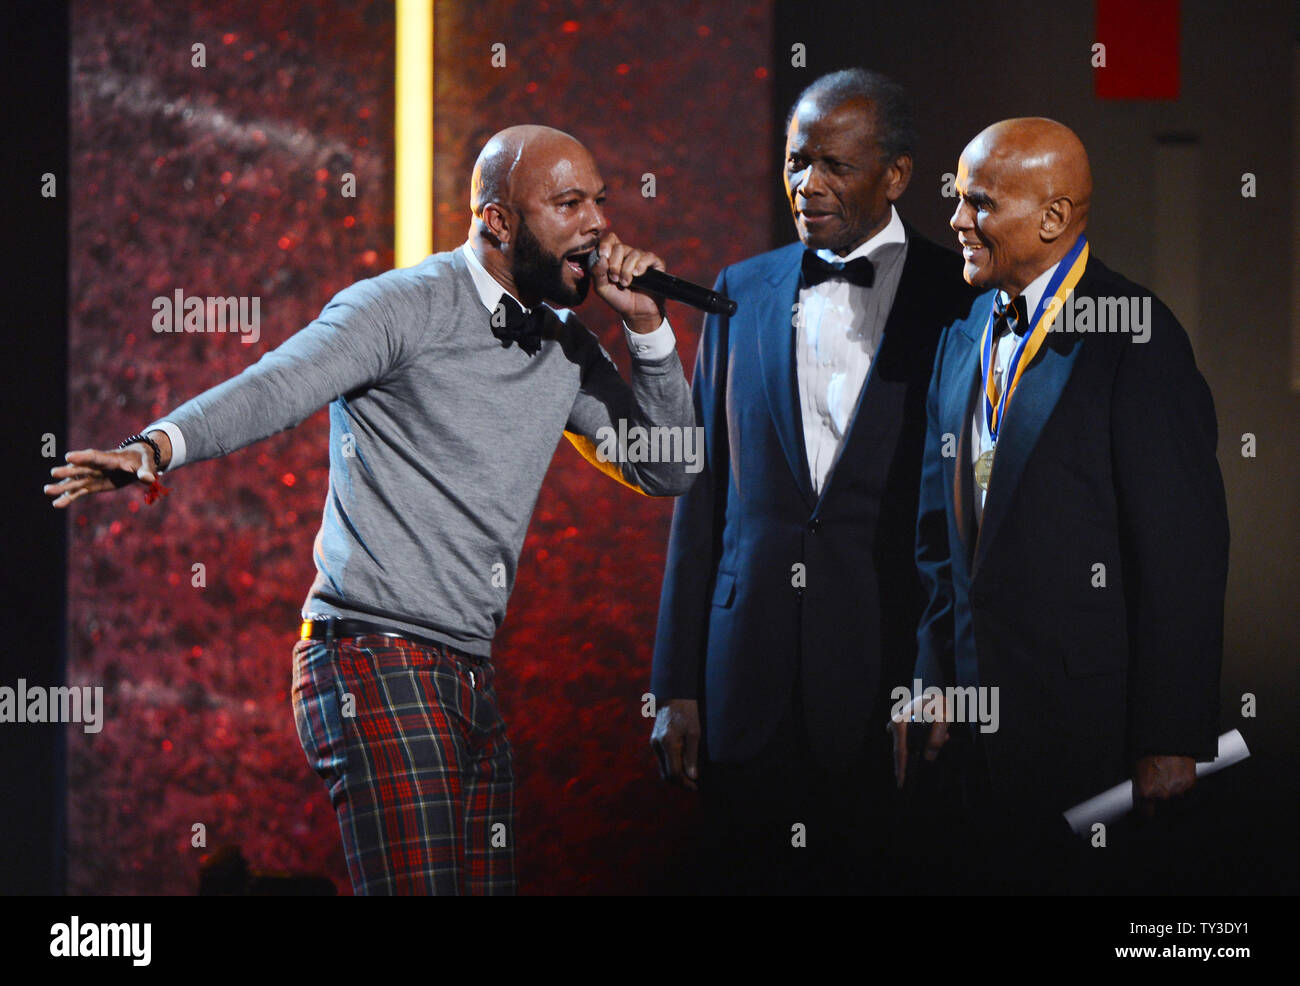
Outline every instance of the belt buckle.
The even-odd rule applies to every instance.
[[[315,637],[313,632],[315,625],[324,623],[325,628],[325,634],[323,639],[326,645],[333,644],[335,637],[335,620],[331,618],[313,619],[308,618],[303,620],[300,627],[300,640],[321,639]]]

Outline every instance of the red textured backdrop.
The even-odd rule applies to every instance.
[[[73,17],[71,447],[105,446],[244,367],[307,323],[339,288],[392,266],[392,3],[133,2],[76,4]],[[162,503],[144,508],[138,491],[78,504],[70,512],[69,683],[105,686],[107,720],[100,734],[69,731],[69,889],[75,893],[192,893],[202,849],[191,846],[194,825],[205,825],[208,848],[237,842],[254,866],[323,872],[349,890],[334,815],[297,742],[288,695],[291,650],[326,483],[326,416],[319,412],[298,428],[223,459],[179,469]],[[535,120],[570,130],[591,146],[610,188],[610,227],[628,241],[652,246],[678,274],[709,282],[720,266],[766,248],[768,187],[770,3],[451,3],[436,3],[436,250],[465,238],[469,168],[483,139],[504,125]],[[495,645],[502,705],[517,754],[521,892],[635,892],[661,888],[689,824],[689,797],[661,789],[646,742],[650,723],[642,715],[671,502],[642,498],[600,476],[563,443],[541,494],[506,624]],[[260,296],[262,341],[245,346],[234,336],[153,334],[151,300],[180,288],[188,295]],[[593,301],[581,314],[626,368],[617,327]],[[684,360],[692,360],[699,317],[671,308]],[[356,174],[357,197],[338,194],[343,173]],[[506,44],[507,66],[492,68],[491,45]],[[656,197],[641,197],[643,174],[656,175]],[[206,588],[191,586],[193,565],[206,566]],[[193,66],[193,44],[206,45],[206,67]]]

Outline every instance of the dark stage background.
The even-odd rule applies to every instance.
[[[1185,867],[1167,881],[1187,893],[1295,893],[1300,886],[1294,817],[1300,802],[1300,771],[1295,714],[1300,705],[1300,457],[1300,169],[1300,0],[1262,0],[1244,6],[1222,0],[1097,0],[1092,3],[984,0],[977,4],[865,4],[844,0],[778,1],[774,8],[774,120],[779,127],[801,87],[821,73],[856,64],[877,68],[906,86],[917,114],[919,141],[912,181],[898,208],[925,236],[955,247],[949,220],[956,203],[941,193],[966,143],[988,124],[1011,116],[1049,116],[1075,129],[1087,148],[1095,182],[1088,230],[1091,248],[1104,263],[1156,292],[1183,323],[1214,398],[1219,424],[1218,456],[1227,492],[1231,538],[1221,689],[1221,730],[1241,729],[1252,758],[1205,783],[1203,808],[1171,836],[1183,841]],[[1157,65],[1174,66],[1172,99],[1098,98],[1121,89],[1162,88]],[[772,190],[775,242],[789,239],[783,191]],[[1092,45],[1107,42],[1108,67],[1094,71]],[[791,45],[806,44],[806,68],[792,67]],[[1246,694],[1256,699],[1256,716],[1241,716]],[[1256,455],[1243,456],[1243,435],[1254,435]],[[1244,175],[1255,177],[1255,196],[1242,196]],[[774,134],[770,156],[782,154],[783,141]]]
[[[469,168],[482,141],[501,126],[533,120],[568,129],[591,146],[610,188],[611,229],[660,253],[678,274],[709,283],[721,266],[793,238],[779,183],[781,123],[796,92],[822,71],[862,63],[896,76],[914,96],[921,133],[915,177],[899,209],[928,236],[951,245],[942,181],[966,141],[993,119],[1048,114],[1076,128],[1089,148],[1097,180],[1091,235],[1099,257],[1162,295],[1187,326],[1217,403],[1233,538],[1223,679],[1224,728],[1241,727],[1255,756],[1215,780],[1210,809],[1187,835],[1189,892],[1295,892],[1297,628],[1295,594],[1300,582],[1300,396],[1285,377],[1295,329],[1296,113],[1300,4],[1182,3],[1180,95],[1169,101],[1098,100],[1088,57],[1096,32],[1095,5],[994,0],[977,5],[754,2],[435,2],[435,250],[465,238]],[[311,320],[339,288],[392,267],[394,25],[392,3],[76,2],[71,19],[68,427],[59,449],[111,445],[194,394],[233,375]],[[320,412],[295,430],[223,459],[178,470],[170,497],[147,508],[138,492],[76,504],[68,521],[67,681],[106,687],[107,723],[99,735],[67,730],[67,889],[74,893],[193,893],[202,853],[236,842],[255,867],[321,872],[349,891],[335,819],[299,748],[289,702],[290,658],[326,482],[326,416]],[[520,891],[529,893],[670,891],[691,823],[690,797],[659,785],[642,712],[671,502],[642,498],[600,476],[562,442],[538,504],[496,656],[518,772]],[[182,288],[187,295],[260,296],[262,340],[248,347],[232,336],[153,334],[151,300]],[[619,329],[595,301],[580,312],[626,369]],[[699,316],[670,309],[684,361],[693,360]],[[1243,692],[1259,696],[1258,719],[1238,717]],[[343,172],[356,174],[357,198],[338,195]],[[1245,171],[1258,175],[1258,197],[1240,197]],[[1241,457],[1242,433],[1258,436],[1258,457]],[[491,45],[507,45],[507,67],[491,67]],[[207,67],[191,66],[192,44],[206,44]],[[657,197],[640,196],[644,173],[656,175]],[[207,588],[190,586],[194,564],[206,565]],[[191,846],[194,824],[206,825],[207,849]],[[806,63],[792,65],[793,44],[806,46]]]

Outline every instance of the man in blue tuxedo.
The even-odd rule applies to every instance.
[[[1225,495],[1216,456],[1217,427],[1213,402],[1181,325],[1151,292],[1108,269],[1092,253],[1085,234],[1092,184],[1086,151],[1073,131],[1049,119],[1004,120],[979,133],[961,155],[956,182],[959,201],[951,222],[963,251],[965,280],[985,293],[942,338],[930,388],[916,556],[930,599],[920,626],[916,677],[924,687],[963,689],[965,696],[997,692],[995,729],[972,723],[947,701],[919,718],[928,723],[924,760],[955,761],[979,847],[969,856],[992,860],[983,886],[1051,890],[1060,877],[1098,869],[1116,853],[1097,854],[1101,839],[1070,837],[1061,812],[1131,776],[1140,813],[1164,815],[1195,782],[1195,762],[1215,757],[1228,543]],[[907,774],[907,721],[915,707],[896,717],[896,758],[900,784]]]
[[[723,269],[715,288],[739,302],[737,314],[706,319],[692,382],[697,415],[705,433],[706,467],[674,512],[655,648],[652,687],[659,709],[651,740],[666,778],[702,794],[715,891],[859,890],[870,888],[893,797],[885,716],[891,687],[911,678],[916,628],[925,600],[912,557],[924,427],[924,397],[941,328],[968,311],[973,292],[961,281],[959,258],[920,237],[894,209],[911,176],[914,136],[909,107],[898,84],[859,68],[821,77],[802,93],[788,120],[785,183],[800,241]]]

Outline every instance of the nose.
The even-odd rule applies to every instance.
[[[950,227],[956,232],[961,232],[972,228],[971,216],[972,210],[968,204],[960,199],[956,208],[949,221]]]
[[[812,198],[823,193],[823,189],[814,164],[807,164],[802,171],[793,173],[790,177],[792,196],[797,194],[806,199]]]
[[[589,204],[588,215],[584,217],[585,222],[584,233],[598,236],[608,226],[602,207],[592,200]]]

